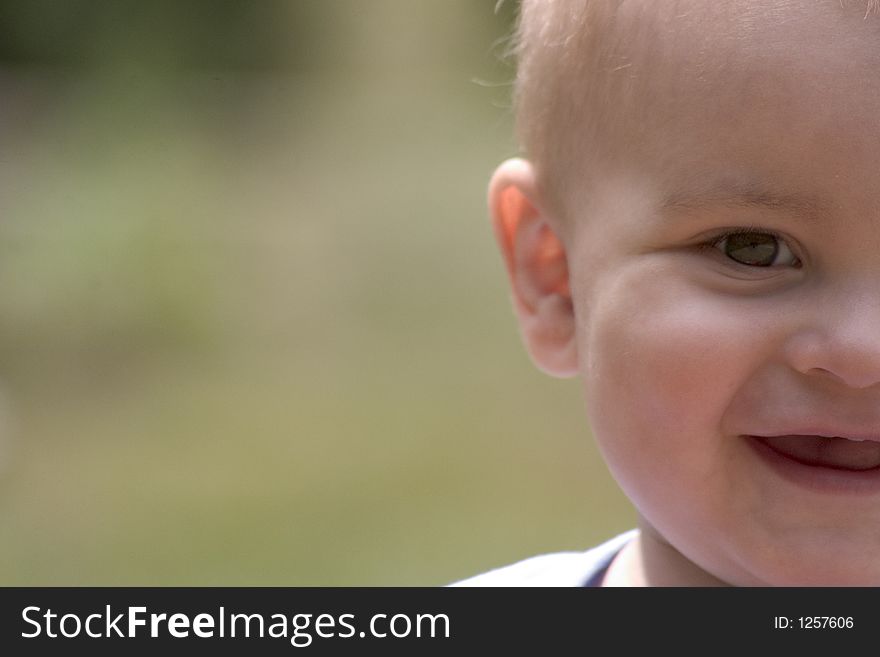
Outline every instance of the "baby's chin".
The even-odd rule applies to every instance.
[[[742,571],[726,580],[741,586],[808,587],[880,587],[880,552],[876,545],[866,546],[864,551],[857,551],[853,545],[848,545],[844,552],[836,551],[832,546],[811,544],[804,546],[780,544],[774,548],[773,553],[769,550],[752,555],[744,555]]]
[[[789,530],[787,534],[769,531],[749,531],[737,533],[733,528],[716,526],[714,531],[693,532],[691,526],[675,536],[663,535],[642,519],[639,526],[650,551],[651,536],[659,547],[653,551],[654,558],[645,553],[649,581],[669,581],[669,577],[679,580],[677,585],[704,586],[713,578],[717,584],[742,587],[880,587],[880,530],[872,533],[870,526],[828,528],[804,527]]]
[[[817,566],[816,570],[807,570],[802,567],[795,568],[787,572],[778,571],[769,575],[766,582],[754,584],[760,586],[787,587],[873,587],[880,586],[880,572],[868,577],[865,572],[846,567],[839,567],[831,561]]]

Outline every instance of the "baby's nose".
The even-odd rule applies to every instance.
[[[821,304],[808,313],[810,320],[803,323],[787,343],[787,358],[795,369],[805,374],[835,378],[847,386],[858,390],[880,384],[880,284],[867,293],[840,295],[831,304]]]

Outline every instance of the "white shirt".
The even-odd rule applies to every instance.
[[[540,555],[463,580],[448,585],[454,587],[582,587],[604,572],[613,559],[625,544],[637,536],[638,530],[632,529],[598,546],[583,552],[565,552]]]

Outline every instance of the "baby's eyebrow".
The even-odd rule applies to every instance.
[[[781,192],[759,183],[727,183],[706,184],[690,189],[681,189],[666,196],[661,205],[663,211],[697,210],[713,206],[751,208],[779,211],[797,215],[809,219],[817,219],[826,214],[824,204],[815,197],[804,194]]]

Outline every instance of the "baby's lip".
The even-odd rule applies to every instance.
[[[880,422],[873,429],[852,427],[840,425],[830,426],[824,425],[820,426],[812,425],[795,425],[776,428],[770,432],[766,430],[758,432],[747,434],[758,438],[770,438],[786,436],[794,436],[836,438],[840,438],[856,442],[862,442],[867,441],[880,443]]]

